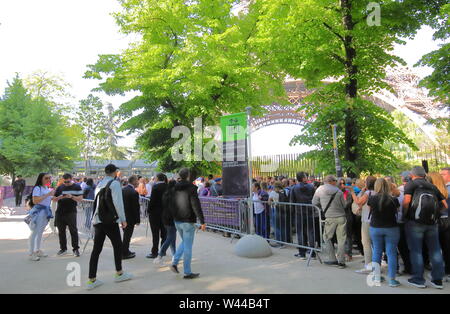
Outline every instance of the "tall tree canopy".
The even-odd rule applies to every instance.
[[[32,98],[28,90],[24,87],[21,79],[17,75],[10,84],[9,82],[4,95],[0,100],[0,137],[1,141],[0,152],[0,171],[4,174],[9,174],[14,176],[19,173],[23,175],[34,175],[40,172],[47,171],[52,172],[61,169],[71,169],[77,154],[76,141],[71,135],[71,130],[60,115],[52,109],[52,105],[43,97]]]
[[[89,67],[85,77],[101,79],[100,89],[110,94],[137,91],[141,94],[120,107],[119,112],[126,120],[121,129],[140,132],[137,142],[149,160],[158,160],[162,171],[171,171],[182,166],[189,166],[204,172],[217,171],[219,163],[188,161],[174,162],[171,156],[171,149],[177,140],[171,138],[172,127],[184,125],[193,131],[194,118],[203,118],[203,125],[217,125],[222,114],[244,111],[247,106],[255,107],[255,112],[261,112],[260,105],[270,103],[285,94],[281,83],[284,74],[273,71],[268,58],[261,59],[256,56],[249,40],[254,35],[257,15],[248,15],[244,18],[233,14],[234,0],[200,0],[196,1],[176,0],[125,0],[121,2],[123,11],[114,15],[124,34],[137,34],[139,38],[125,51],[119,55],[101,55],[97,63]]]
[[[292,0],[277,1],[255,0],[249,7],[250,12],[257,12],[259,19],[257,25],[258,35],[253,40],[260,56],[267,56],[274,61],[279,69],[292,77],[304,79],[307,86],[316,90],[307,100],[304,109],[307,115],[312,121],[305,128],[303,133],[294,139],[293,143],[305,144],[318,148],[307,155],[318,159],[321,170],[332,171],[333,163],[331,125],[338,124],[339,149],[342,155],[344,169],[351,177],[365,170],[371,172],[384,172],[395,168],[396,158],[391,152],[383,147],[384,141],[393,141],[414,146],[404,133],[393,124],[388,114],[371,102],[366,97],[381,89],[390,87],[384,82],[386,68],[395,66],[403,61],[392,54],[395,43],[403,43],[399,38],[412,37],[421,26],[431,22],[445,1],[411,0],[399,1],[389,0],[381,2],[381,8],[376,8],[371,0],[318,0],[314,1]]]

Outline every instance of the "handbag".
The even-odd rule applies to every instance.
[[[357,216],[361,216],[362,214],[362,206],[357,205],[356,201],[355,203],[354,201],[352,204],[352,213]],[[360,196],[362,192],[361,191],[358,195],[359,198]]]
[[[32,215],[28,214],[30,215],[28,215],[24,218],[24,222],[28,224],[29,226],[32,220]]]

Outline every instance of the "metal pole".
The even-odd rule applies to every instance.
[[[251,112],[252,108],[247,106],[246,110],[247,114],[247,146],[248,166],[248,170],[249,176],[248,174],[249,184],[249,193],[248,202],[249,222],[250,226],[249,231],[250,229],[250,234],[255,234],[255,231],[253,217],[253,202],[252,197],[253,199],[252,190],[252,182],[253,176],[252,167],[252,163],[251,140],[251,126],[250,122],[251,116]]]
[[[337,127],[334,123],[331,127],[332,127],[333,141],[333,145],[335,160],[336,170],[336,174],[338,178],[342,178],[343,176],[342,169],[339,157],[337,143],[337,133],[336,131]]]

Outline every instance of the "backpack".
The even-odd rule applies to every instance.
[[[34,205],[33,198],[33,192],[36,187],[37,186],[34,186],[30,194],[26,196],[25,200],[25,204],[27,204],[28,205],[30,209],[34,207],[35,203]],[[41,188],[40,186],[39,188]]]
[[[105,187],[101,189],[96,196],[94,202],[94,206],[93,213],[94,215],[97,210],[100,221],[104,224],[115,224],[118,218],[117,212],[113,203],[112,198],[110,186],[114,180],[111,180]]]
[[[287,196],[285,191],[283,190],[279,192],[277,192],[279,196],[279,200],[277,201],[284,203],[282,202],[288,203],[289,201],[289,197]]]
[[[421,224],[429,225],[433,225],[437,223],[440,217],[440,209],[439,205],[438,200],[433,190],[425,185],[419,184],[413,195],[411,205],[409,211],[409,218]]]

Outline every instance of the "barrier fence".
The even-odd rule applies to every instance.
[[[308,264],[315,253],[322,251],[323,239],[322,231],[324,222],[321,218],[321,210],[310,204],[301,204],[261,201],[250,201],[246,199],[231,199],[208,197],[199,197],[206,224],[208,229],[220,231],[242,236],[243,235],[255,233],[267,240],[274,246],[290,246],[303,250],[304,254],[308,256]],[[83,253],[89,240],[93,238],[92,218],[93,212],[93,200],[83,200],[77,206],[77,225],[80,235],[87,240],[83,249]],[[148,233],[149,222],[148,217],[149,198],[140,197],[140,204],[141,224],[146,224]]]

